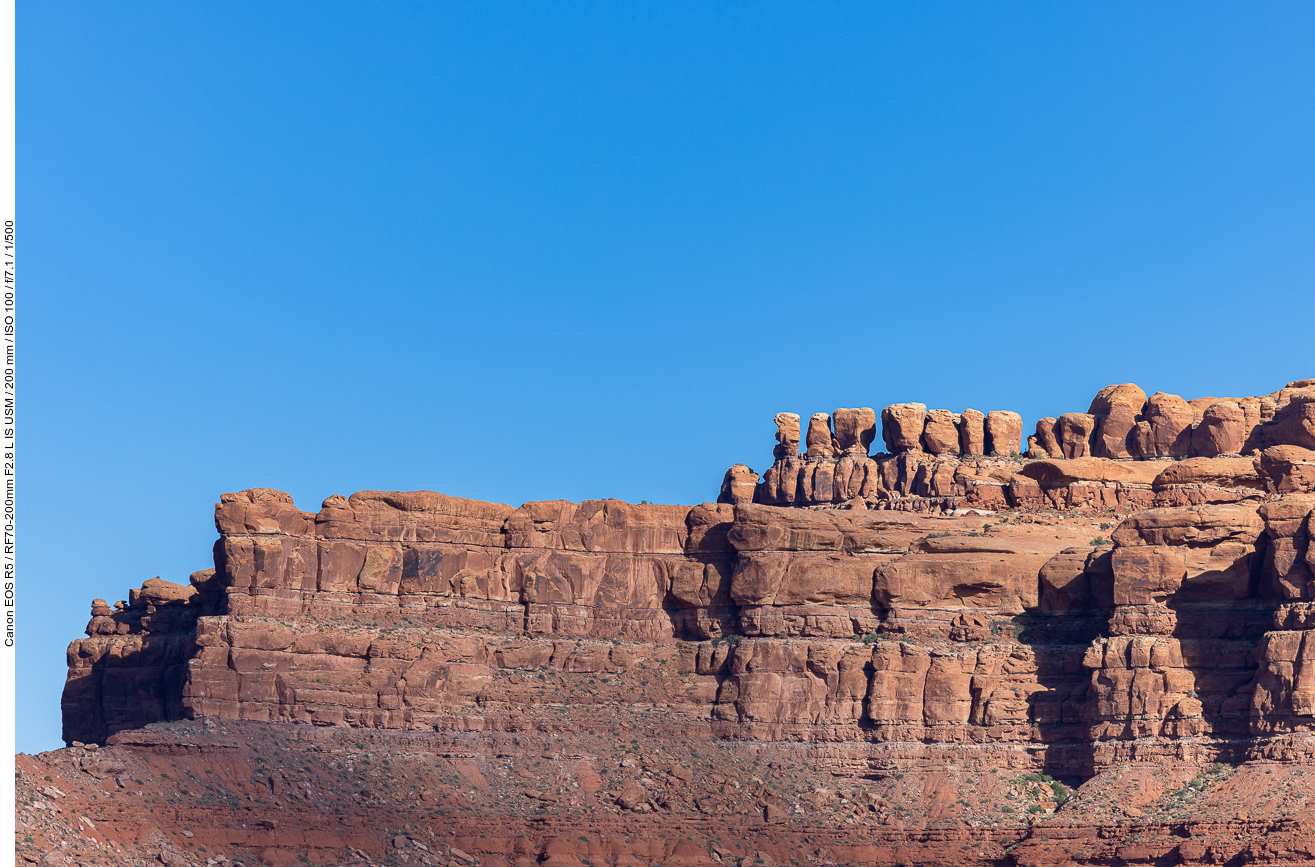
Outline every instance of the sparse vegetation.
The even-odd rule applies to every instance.
[[[1226,779],[1235,772],[1235,768],[1222,763],[1216,763],[1207,768],[1200,770],[1186,783],[1180,788],[1166,792],[1164,797],[1175,801],[1188,799],[1203,791],[1214,783]]]
[[[1060,781],[1043,772],[1036,772],[1025,774],[1015,779],[1015,783],[1023,784],[1036,783],[1047,787],[1051,790],[1056,806],[1062,805],[1071,795],[1070,790]]]

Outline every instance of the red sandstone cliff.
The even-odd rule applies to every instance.
[[[124,863],[144,852],[168,864],[243,857],[249,862],[560,864],[771,862],[918,864],[1312,863],[1315,750],[1315,454],[1306,451],[1310,380],[1260,400],[1254,426],[1214,424],[1221,401],[1183,403],[1200,415],[1171,437],[1177,403],[1109,388],[1056,438],[1109,454],[1110,442],[1259,444],[1246,455],[1135,459],[1146,454],[1030,459],[932,451],[954,442],[1019,442],[1012,414],[885,409],[883,439],[896,455],[868,459],[876,413],[847,409],[809,423],[808,454],[800,457],[798,417],[778,417],[777,469],[796,461],[809,472],[728,473],[721,504],[652,507],[611,501],[530,503],[518,508],[424,493],[362,492],[303,513],[286,494],[261,488],[221,497],[213,569],[193,574],[190,588],[152,580],[115,607],[96,599],[87,636],[70,645],[64,735],[74,748],[19,761],[33,806],[23,820],[82,843],[76,863]],[[771,506],[790,477],[807,504],[829,485],[848,494],[839,509]],[[69,798],[95,827],[73,824]],[[61,795],[41,794],[48,775]]]

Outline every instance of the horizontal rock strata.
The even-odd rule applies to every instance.
[[[31,760],[23,778],[144,800],[201,829],[209,849],[268,863],[375,863],[586,864],[842,861],[939,864],[1296,863],[1312,828],[1302,781],[1315,767],[1315,452],[1295,442],[1268,443],[1254,453],[1136,460],[1105,457],[1113,420],[1149,443],[1227,442],[1234,419],[1215,402],[1174,402],[1121,385],[1101,392],[1089,413],[1057,417],[1046,440],[1065,457],[968,456],[943,449],[1015,436],[1011,413],[952,414],[907,403],[882,411],[884,441],[902,453],[870,459],[877,414],[857,408],[818,418],[778,415],[777,465],[813,466],[812,485],[860,492],[827,506],[765,503],[789,478],[739,467],[722,484],[722,502],[676,507],[606,501],[494,504],[423,492],[359,492],[302,512],[284,492],[256,488],[220,497],[213,565],[181,585],[152,578],[119,603],[94,600],[86,637],[72,642],[63,704],[66,751]],[[131,837],[184,859],[193,843],[157,820],[150,829],[87,790],[79,808],[104,832],[104,853]],[[1302,382],[1258,429],[1300,440]],[[191,764],[178,806],[178,757]],[[317,830],[316,810],[336,818]],[[41,822],[65,821],[45,806]]]
[[[226,496],[217,507],[216,569],[195,573],[191,589],[149,582],[115,611],[97,600],[87,637],[73,643],[65,699],[66,739],[102,741],[115,731],[158,720],[209,717],[408,729],[449,727],[457,715],[482,729],[506,726],[508,708],[520,706],[498,672],[546,667],[589,678],[654,665],[681,679],[670,705],[677,718],[727,737],[941,745],[989,743],[1036,751],[1058,746],[1056,761],[1077,774],[1102,764],[1106,741],[1264,735],[1306,730],[1315,645],[1307,641],[1312,495],[1142,510],[1103,531],[1094,521],[1018,513],[1012,516],[932,516],[881,510],[806,511],[756,505],[638,506],[615,502],[529,504],[519,509],[421,493],[365,493],[328,500],[318,514],[301,512],[280,492],[259,489]],[[596,702],[572,695],[578,713]],[[915,765],[924,752],[905,750]]]

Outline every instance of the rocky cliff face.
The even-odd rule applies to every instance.
[[[775,471],[797,461],[807,472],[728,473],[721,504],[658,506],[609,501],[528,503],[518,508],[421,492],[362,492],[303,513],[285,493],[259,488],[221,497],[213,566],[181,586],[153,579],[114,607],[96,599],[86,637],[71,644],[63,713],[69,750],[25,760],[25,780],[50,775],[100,829],[77,863],[125,863],[145,848],[168,864],[218,855],[270,863],[379,863],[587,864],[765,862],[972,864],[1309,862],[1315,818],[1306,798],[1315,763],[1315,461],[1300,443],[1309,381],[1290,385],[1244,434],[1212,432],[1214,400],[1170,437],[1178,404],[1118,387],[1101,391],[1089,416],[1050,427],[1056,441],[1109,452],[1109,438],[1157,443],[1261,441],[1251,455],[1001,457],[1002,443],[1021,440],[1012,413],[951,414],[907,404],[883,409],[883,440],[897,455],[868,459],[877,414],[850,409],[811,419],[802,456],[799,417],[779,415]],[[771,505],[792,477],[797,505],[826,489],[852,491],[859,492],[828,508]],[[145,823],[132,803],[169,811]]]

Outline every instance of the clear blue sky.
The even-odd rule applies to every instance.
[[[155,574],[178,582],[209,564],[218,494],[258,485],[289,490],[303,509],[360,489],[423,489],[502,502],[610,497],[688,504],[714,498],[727,465],[769,463],[775,414],[916,400],[944,408],[1015,409],[1027,418],[1083,409],[1099,386],[1122,381],[1190,396],[1260,394],[1315,372],[1310,330],[1315,306],[1315,5],[1294,3],[906,4],[625,3],[20,3],[19,9],[20,569],[19,749],[57,747],[65,645],[84,629],[93,596],[114,600]]]

